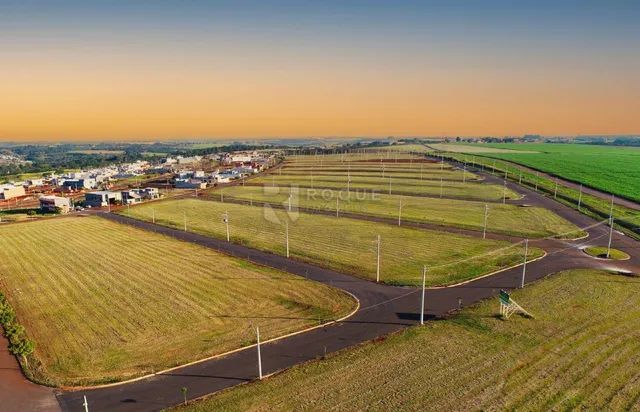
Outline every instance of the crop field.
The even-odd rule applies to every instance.
[[[481,184],[473,181],[469,182],[437,180],[427,180],[369,177],[352,177],[350,183],[345,176],[306,176],[278,175],[274,174],[267,176],[262,176],[251,180],[250,184],[260,184],[266,186],[295,186],[311,188],[348,189],[368,190],[374,192],[420,196],[445,197],[474,200],[501,201],[506,193],[506,200],[521,198],[518,194],[510,189],[504,189],[502,185]]]
[[[606,410],[627,411],[640,409],[640,293],[640,279],[590,270],[575,270],[561,273],[512,294],[515,300],[535,316],[534,320],[514,315],[507,322],[497,318],[498,299],[483,302],[445,321],[429,322],[423,327],[415,327],[377,342],[342,351],[323,360],[301,365],[262,381],[240,386],[176,410],[188,412],[217,411],[316,410],[431,410],[435,411],[516,410]]]
[[[265,202],[283,207],[288,207],[288,200],[291,196],[293,207],[330,211],[347,212],[384,217],[406,221],[437,224],[481,231],[484,226],[485,203],[461,200],[424,198],[405,196],[339,190],[263,186],[234,186],[220,189],[211,195],[214,199],[219,199],[219,193],[223,193],[223,200],[234,199],[253,202]],[[517,235],[533,238],[537,237],[558,236],[562,238],[576,238],[585,234],[575,226],[548,210],[535,207],[523,207],[507,204],[491,203],[488,207],[487,230],[490,232]]]
[[[122,213],[131,217],[181,229],[186,225],[188,230],[217,238],[226,239],[226,227],[222,216],[228,212],[230,238],[232,242],[282,255],[286,254],[287,224],[290,254],[293,258],[374,280],[376,275],[377,235],[381,237],[381,281],[394,284],[418,285],[422,279],[422,265],[430,265],[427,281],[428,285],[441,285],[466,280],[497,269],[519,263],[523,260],[523,247],[521,243],[515,244],[426,230],[421,230],[359,220],[286,211],[269,208],[191,199],[186,199],[136,206]],[[530,249],[530,257],[540,256],[542,252],[537,249]]]
[[[67,217],[0,227],[0,288],[8,298],[27,334],[36,344],[36,351],[25,365],[27,374],[33,379],[52,385],[80,385],[121,380],[182,364],[253,343],[255,326],[259,326],[265,340],[345,315],[355,307],[353,299],[340,291],[299,277],[258,266],[222,255],[211,250],[95,217]]]
[[[534,151],[538,153],[509,153],[505,152],[486,154],[489,156],[510,161],[517,163],[604,191],[636,201],[640,201],[640,148],[625,148],[597,145],[565,144],[496,144],[491,147],[521,150]]]

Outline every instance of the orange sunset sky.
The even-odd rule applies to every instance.
[[[327,136],[455,136],[543,134],[551,135],[640,133],[640,36],[638,7],[628,2],[595,2],[581,10],[571,3],[545,2],[528,3],[486,2],[481,8],[454,2],[399,2],[391,7],[391,2],[280,2],[268,6],[263,2],[118,2],[87,4],[79,2],[30,3],[10,2],[0,8],[0,140],[75,140]]]

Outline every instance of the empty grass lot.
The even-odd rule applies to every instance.
[[[484,225],[485,203],[459,200],[424,198],[363,192],[349,192],[336,190],[281,187],[234,186],[220,189],[212,195],[215,200],[218,192],[223,193],[225,199],[231,198],[247,201],[268,202],[269,204],[287,207],[290,194],[293,206],[304,208],[329,211],[339,211],[397,219],[401,212],[401,221],[429,223],[481,231]],[[488,208],[487,231],[533,238],[538,237],[557,236],[561,238],[576,238],[585,234],[579,228],[552,212],[543,208],[533,207],[521,207],[513,205],[491,203]]]
[[[349,189],[364,189],[381,193],[388,193],[391,189],[392,193],[409,195],[439,197],[441,193],[445,197],[475,200],[500,201],[503,197],[503,187],[499,185],[485,184],[474,182],[427,180],[389,178],[373,177],[352,177],[349,185]],[[251,180],[251,184],[276,185],[292,185],[311,188],[324,188],[347,189],[347,176],[293,176],[272,174],[268,176],[262,176]],[[517,199],[521,197],[514,191],[507,189],[506,194],[507,199]]]
[[[463,179],[474,180],[478,180],[478,176],[474,174],[460,170],[446,169],[442,170],[435,168],[423,169],[421,172],[420,168],[414,169],[398,169],[359,170],[355,168],[351,169],[329,170],[324,169],[318,170],[301,170],[284,168],[281,173],[277,173],[278,175],[297,176],[319,177],[332,176],[339,176],[346,180],[349,177],[353,178],[357,177],[402,178],[420,180],[433,180],[442,178],[446,180],[455,180],[462,181]]]
[[[35,358],[28,361],[27,374],[36,380],[53,385],[79,385],[122,380],[203,358],[252,343],[255,325],[259,326],[266,338],[275,337],[345,315],[355,307],[353,299],[338,290],[294,276],[224,256],[209,249],[94,217],[76,217],[0,226],[0,286],[14,308],[29,337],[36,342]]]
[[[381,281],[396,284],[418,285],[422,279],[421,269],[424,264],[430,265],[427,281],[429,285],[449,284],[468,279],[522,261],[523,255],[523,245],[481,239],[453,234],[407,228],[359,220],[293,212],[290,219],[284,211],[267,208],[192,199],[185,199],[137,206],[121,213],[150,222],[155,214],[155,223],[183,229],[186,220],[187,230],[218,238],[226,239],[226,228],[222,218],[224,213],[228,211],[231,241],[282,255],[286,254],[286,222],[288,222],[290,253],[291,257],[369,279],[376,279],[376,236],[381,235]],[[531,250],[530,257],[539,256],[542,251],[535,249]]]
[[[507,321],[497,319],[498,299],[484,302],[448,320],[428,323],[423,327],[415,327],[378,342],[343,351],[324,360],[304,364],[262,381],[241,386],[178,409],[186,412],[219,411],[316,410],[365,410],[388,411],[393,410],[466,411],[489,410],[596,410],[627,411],[640,409],[640,278],[625,277],[592,270],[575,270],[561,273],[513,294],[515,300],[536,316],[533,320],[514,315]]]

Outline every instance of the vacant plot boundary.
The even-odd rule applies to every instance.
[[[508,321],[496,319],[496,300],[482,302],[451,319],[405,330],[380,341],[341,351],[320,362],[312,362],[294,367],[266,380],[236,387],[187,406],[175,409],[195,412],[212,410],[247,411],[303,409],[324,410],[419,410],[458,410],[527,409],[544,410],[568,408],[630,410],[640,407],[637,384],[640,374],[635,361],[640,354],[640,295],[636,294],[640,279],[591,270],[577,270],[560,273],[512,295],[518,302],[537,317],[533,320],[515,316]]]
[[[261,202],[287,208],[289,197],[293,207],[326,211],[338,215],[343,212],[394,219],[400,223],[405,222],[431,223],[443,226],[449,226],[482,232],[485,224],[485,212],[488,232],[532,238],[555,236],[571,239],[585,235],[578,228],[550,211],[536,207],[523,207],[507,204],[486,203],[460,200],[423,198],[352,191],[352,192],[303,188],[238,186],[221,189],[211,194],[212,200],[226,200],[235,199],[247,202]]]
[[[292,275],[232,258],[202,247],[95,217],[75,217],[0,226],[0,285],[29,336],[36,344],[36,351],[23,366],[28,376],[34,380],[52,385],[75,386],[124,380],[252,344],[255,339],[255,326],[264,327],[264,339],[269,339],[340,318],[354,310],[354,299],[339,290]]]
[[[227,232],[224,216],[228,218],[229,237],[232,242],[286,256],[288,237],[289,255],[293,258],[369,279],[376,279],[377,269],[377,237],[380,236],[380,281],[392,284],[418,285],[421,281],[422,268],[425,264],[430,266],[427,285],[441,285],[460,282],[520,262],[523,257],[523,245],[497,241],[484,240],[466,236],[400,227],[354,219],[336,219],[332,217],[302,213],[289,214],[284,210],[190,199],[137,206],[122,214],[135,218],[171,227],[188,230],[225,240]],[[530,249],[530,258],[540,256],[542,252],[538,249]]]

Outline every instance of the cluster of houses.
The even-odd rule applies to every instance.
[[[106,190],[89,192],[85,194],[84,206],[93,208],[106,207],[110,205],[132,204],[139,203],[146,200],[151,200],[160,198],[159,190],[156,188],[146,187],[148,188],[131,189],[119,191],[110,191]],[[52,213],[67,213],[73,210],[73,202],[72,198],[60,196],[51,195],[47,196],[41,196],[39,199],[41,211]]]
[[[46,177],[29,179],[21,182],[13,182],[0,185],[0,200],[6,200],[18,197],[25,196],[27,190],[35,190],[48,187],[58,188],[64,192],[70,192],[84,190],[92,190],[97,188],[101,185],[106,184],[113,180],[143,175],[150,167],[149,163],[145,161],[137,161],[135,162],[116,165],[112,165],[79,172],[70,172],[59,175],[52,173]]]
[[[273,164],[275,156],[256,151],[242,152],[224,153],[212,155],[212,159],[221,163],[226,168],[208,173],[202,170],[185,170],[174,166],[174,183],[176,188],[187,189],[203,189],[209,186],[222,183],[227,183],[262,171]],[[196,159],[201,160],[200,156],[193,156],[191,160]],[[170,164],[175,165],[172,158]],[[169,157],[165,163],[169,162]]]
[[[134,162],[108,166],[77,172],[70,172],[59,175],[52,174],[46,177],[4,184],[0,185],[0,200],[18,198],[29,193],[54,193],[59,190],[64,193],[85,191],[84,207],[106,207],[113,204],[131,204],[159,198],[160,194],[157,188],[149,187],[138,189],[116,190],[95,190],[97,189],[110,189],[110,181],[157,173],[172,173],[175,188],[184,189],[201,189],[221,183],[226,183],[258,173],[275,163],[276,154],[268,151],[237,151],[239,152],[212,154],[205,156],[177,156],[164,158],[160,164],[152,165],[142,160]],[[45,212],[59,212],[66,213],[74,209],[71,197],[52,195],[40,196],[40,209]],[[217,161],[222,167],[212,172],[201,170],[204,161]]]

